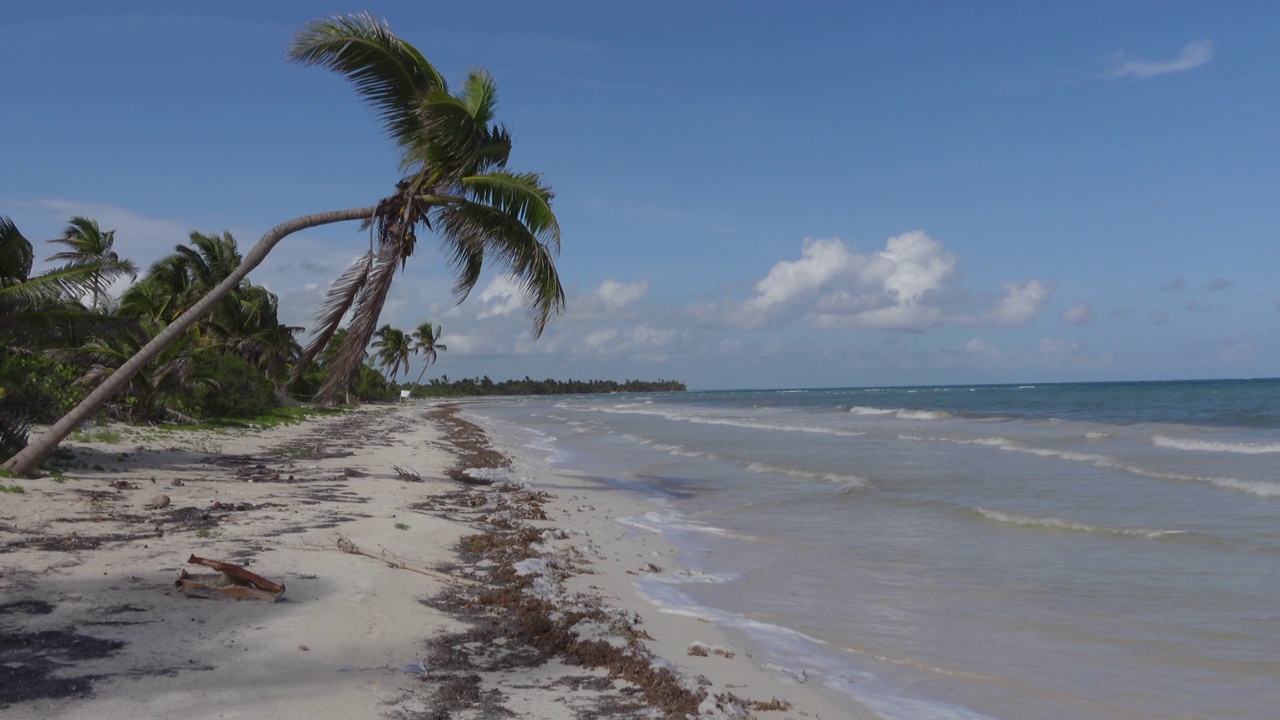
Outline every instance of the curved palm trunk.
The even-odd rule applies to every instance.
[[[376,213],[377,206],[306,215],[289,221],[269,230],[246,255],[239,266],[189,309],[172,322],[87,396],[84,400],[28,446],[3,464],[3,468],[18,475],[29,475],[73,430],[93,415],[105,401],[125,388],[136,373],[159,354],[233,289],[264,260],[276,244],[286,236],[303,229],[337,222],[368,219]]]
[[[421,380],[429,366],[432,363],[424,358],[424,366],[421,371],[419,375],[415,381],[410,391],[410,396],[412,399],[412,393],[416,391],[416,387],[420,384]]]

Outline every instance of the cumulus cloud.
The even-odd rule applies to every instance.
[[[523,295],[520,287],[510,275],[501,275],[494,278],[476,298],[480,307],[476,317],[481,320],[493,317],[506,316],[522,310],[523,306]]]
[[[1114,57],[1114,67],[1108,72],[1109,76],[1116,78],[1130,78],[1140,80],[1155,76],[1192,70],[1208,63],[1213,57],[1216,51],[1214,43],[1208,40],[1198,40],[1187,44],[1178,56],[1170,60],[1158,61],[1148,60],[1122,52],[1117,53]]]
[[[1092,323],[1094,319],[1094,314],[1090,303],[1086,302],[1082,302],[1072,306],[1062,313],[1061,318],[1062,322],[1067,325],[1080,325]]]
[[[1164,284],[1161,288],[1163,291],[1172,292],[1183,290],[1186,285],[1186,281],[1184,277],[1180,276],[1175,278]]]
[[[627,284],[611,279],[607,279],[602,282],[595,295],[608,311],[615,312],[638,301],[647,295],[650,285],[648,280]]]
[[[1147,316],[1147,319],[1151,324],[1162,325],[1168,322],[1169,319],[1168,312],[1158,310],[1150,312]]]
[[[972,308],[972,298],[957,287],[959,257],[922,231],[912,231],[887,239],[884,249],[867,255],[851,249],[839,238],[804,240],[800,259],[779,261],[753,288],[754,294],[739,306],[701,307],[695,311],[707,320],[717,316],[737,326],[755,329],[778,327],[798,318],[815,328],[920,331],[939,325],[1022,325],[1032,320],[1043,308],[1054,288],[1053,284],[1027,279],[1003,284],[1003,292]]]
[[[987,324],[1014,326],[1025,325],[1034,319],[1048,301],[1054,289],[1053,283],[1046,284],[1036,280],[1023,280],[1004,284],[1005,293],[999,300],[997,306],[984,317]]]
[[[1216,278],[1207,283],[1206,288],[1211,291],[1220,291],[1225,290],[1233,286],[1233,281],[1223,278]]]

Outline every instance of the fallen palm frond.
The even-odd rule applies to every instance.
[[[457,585],[472,586],[478,583],[468,579],[457,577],[435,570],[411,564],[406,560],[384,548],[377,552],[366,550],[359,547],[344,535],[338,535],[337,549],[345,553],[359,555],[379,560],[394,568],[407,570],[428,576],[446,582]]]

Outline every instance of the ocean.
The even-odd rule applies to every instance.
[[[498,399],[465,407],[502,441],[546,460],[554,471],[578,474],[649,499],[652,511],[620,521],[640,532],[656,532],[681,549],[680,562],[691,571],[638,577],[639,592],[660,611],[694,613],[718,623],[769,668],[889,720],[1047,720],[1276,718],[1280,712],[1280,380],[1209,381],[860,388]]]

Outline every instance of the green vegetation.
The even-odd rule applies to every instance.
[[[409,529],[410,526],[407,523],[399,522],[394,525],[396,529],[404,531]]]
[[[0,349],[0,456],[8,469],[28,475],[77,427],[101,414],[135,423],[203,421],[268,412],[284,392],[328,406],[339,401],[391,399],[394,378],[407,369],[410,353],[444,350],[431,326],[410,336],[378,322],[396,272],[414,254],[420,234],[434,236],[455,271],[454,293],[461,302],[479,281],[487,258],[520,286],[537,338],[551,317],[563,311],[565,298],[555,265],[560,243],[560,227],[550,205],[554,195],[538,173],[510,171],[511,134],[496,118],[496,84],[487,70],[475,69],[454,90],[416,48],[393,35],[386,23],[366,12],[305,23],[286,50],[290,60],[331,70],[351,80],[396,145],[400,175],[392,193],[370,206],[318,213],[290,220],[271,229],[243,257],[232,235],[193,233],[138,280],[136,266],[115,253],[115,233],[86,218],[73,218],[58,243],[67,248],[47,259],[57,267],[32,276],[35,249],[7,217],[0,217]],[[371,225],[372,247],[334,282],[318,315],[310,343],[301,349],[293,328],[279,322],[277,297],[247,278],[280,240],[303,229],[356,219]],[[29,426],[40,414],[61,416],[27,448]],[[125,276],[135,281],[115,304],[104,291]],[[377,330],[376,361],[388,371],[387,379],[365,362]]]
[[[15,484],[13,485],[0,485],[0,493],[22,494],[25,493],[25,489],[19,485]]]
[[[526,377],[521,380],[492,381],[488,376],[450,381],[446,375],[425,385],[417,386],[412,392],[412,397],[428,398],[433,397],[461,397],[507,395],[549,395],[619,393],[681,392],[687,389],[683,382],[662,380],[652,381],[628,380],[621,383],[615,381],[599,380],[580,381],[576,380],[559,381],[552,379],[536,380]]]
[[[92,429],[82,428],[73,433],[72,438],[79,442],[87,442],[116,443],[121,441],[124,437],[122,432],[113,428],[102,428]]]

